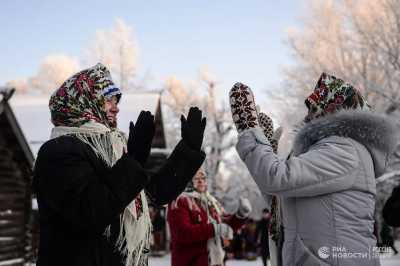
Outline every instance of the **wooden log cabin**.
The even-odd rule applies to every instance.
[[[20,126],[9,104],[8,100],[12,97],[14,90],[1,89],[0,94],[0,265],[23,265],[32,258],[31,237],[31,185],[32,169],[34,158],[27,141],[24,136]]]

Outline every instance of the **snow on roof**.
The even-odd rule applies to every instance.
[[[18,122],[27,140],[35,157],[41,145],[49,139],[51,130],[53,126],[51,122],[49,109],[48,106],[50,95],[15,94],[9,101]],[[141,110],[150,110],[153,114],[155,113],[159,97],[159,94],[155,93],[124,93],[121,99],[119,106],[120,111],[118,115],[118,125],[121,130],[127,133],[129,126],[129,121],[133,121],[135,122]]]
[[[128,133],[129,125],[130,121],[136,122],[136,120],[141,110],[151,111],[154,116],[158,104],[159,94],[154,93],[150,93],[146,94],[143,93],[139,94],[127,93],[122,95],[121,102],[120,100],[119,107],[120,111],[118,115],[118,127],[124,132]]]

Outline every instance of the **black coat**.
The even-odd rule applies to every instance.
[[[400,227],[400,186],[398,186],[393,189],[392,194],[385,204],[384,208],[383,209],[383,217],[386,223],[391,226],[396,227]]]
[[[114,242],[119,231],[119,215],[125,208],[139,193],[144,187],[156,204],[165,204],[176,198],[184,189],[189,181],[204,161],[205,156],[204,152],[191,150],[182,140],[176,147],[165,164],[158,173],[150,177],[134,158],[125,153],[111,169],[97,156],[88,145],[80,141],[76,137],[64,136],[46,142],[39,151],[34,172],[34,188],[37,194],[40,218],[40,242],[37,266],[118,266],[123,265],[123,259],[115,248]],[[111,224],[111,237],[108,241],[104,235],[105,228]]]

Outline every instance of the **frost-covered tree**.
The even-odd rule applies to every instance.
[[[193,83],[187,84],[183,82],[175,76],[171,76],[166,79],[164,86],[163,97],[164,104],[167,108],[164,109],[165,121],[167,122],[166,131],[167,142],[170,147],[174,147],[180,139],[180,128],[181,126],[180,117],[183,113],[186,115],[191,105],[192,106],[197,106],[203,110],[204,110],[204,97],[198,93],[197,86]]]
[[[289,87],[287,91],[302,102],[305,95],[310,93],[321,72],[326,71],[344,79],[359,88],[364,94],[375,109],[382,112],[393,113],[400,108],[400,94],[398,90],[400,83],[400,0],[377,0],[365,1],[357,0],[317,1],[310,1],[308,12],[305,16],[302,29],[293,29],[289,30],[288,42],[293,54],[294,64],[285,68],[285,75],[284,86]],[[292,100],[291,97],[285,99]]]
[[[44,58],[39,67],[37,74],[27,80],[25,84],[26,91],[30,90],[37,91],[45,93],[50,93],[56,90],[65,80],[78,71],[78,60],[69,56],[65,55],[49,55]]]
[[[112,29],[97,30],[95,39],[86,50],[85,60],[87,65],[93,65],[100,61],[109,68],[117,85],[123,90],[135,87],[134,80],[136,76],[138,64],[138,51],[137,42],[134,36],[132,27],[128,25],[121,19],[116,19],[115,23]]]
[[[223,106],[217,106],[215,97],[216,83],[215,79],[212,79],[210,73],[203,70],[200,74],[200,78],[198,81],[185,84],[175,77],[168,78],[166,85],[166,94],[165,101],[169,108],[168,115],[174,117],[171,121],[176,121],[170,128],[173,134],[167,134],[173,137],[172,144],[179,140],[179,135],[176,134],[180,127],[179,118],[181,114],[185,114],[191,106],[195,105],[202,109],[207,119],[207,124],[203,146],[207,156],[204,167],[208,177],[209,191],[212,193],[221,188],[218,181],[221,177],[219,170],[221,163],[225,160],[224,152],[233,147],[232,134],[232,122],[229,111]]]
[[[230,160],[229,151],[231,151],[234,146],[236,140],[234,127],[231,116],[230,108],[223,102],[219,105],[217,105],[216,95],[217,83],[217,79],[204,67],[200,72],[200,77],[202,85],[207,89],[206,106],[206,110],[208,122],[208,126],[205,133],[206,136],[204,145],[207,156],[204,167],[208,176],[211,177],[208,183],[210,192],[215,194],[222,191],[219,180],[223,177],[221,173],[221,168],[222,164]]]
[[[28,83],[26,79],[13,79],[15,80],[11,80],[7,82],[6,81],[5,87],[11,88],[15,88],[18,93],[26,93],[29,91],[29,87]]]
[[[218,85],[217,79],[207,70],[203,68],[200,72],[200,77],[198,81],[185,83],[175,77],[168,78],[165,87],[164,101],[168,107],[166,111],[167,119],[167,136],[169,144],[173,144],[180,139],[180,123],[179,118],[181,114],[186,114],[190,106],[195,105],[201,108],[207,117],[207,125],[203,144],[203,148],[207,155],[206,160],[203,166],[207,174],[209,191],[221,201],[228,211],[235,211],[238,206],[238,200],[239,196],[248,197],[255,207],[253,217],[259,217],[260,210],[266,206],[257,187],[251,178],[246,168],[238,157],[234,148],[236,140],[236,131],[234,127],[229,106],[223,102],[219,104],[215,96]]]

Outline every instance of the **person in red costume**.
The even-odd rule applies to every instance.
[[[210,266],[223,265],[224,257],[225,253],[223,249],[223,240],[229,240],[233,238],[233,231],[239,230],[245,222],[251,211],[251,206],[248,199],[240,198],[238,212],[233,215],[226,215],[221,205],[207,190],[207,182],[204,170],[200,169],[195,175],[192,180],[193,188],[189,188],[174,201],[169,204],[167,218],[171,234],[171,266]]]

